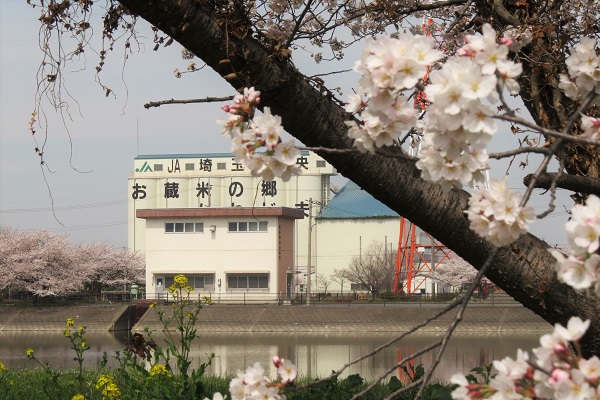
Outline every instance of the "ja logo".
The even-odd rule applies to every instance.
[[[153,171],[149,164],[145,161],[141,168],[136,168],[135,171],[138,172],[153,172]]]

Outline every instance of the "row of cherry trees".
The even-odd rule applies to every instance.
[[[66,235],[56,235],[43,230],[22,232],[9,229],[0,229],[0,276],[4,277],[0,283],[0,290],[14,292],[26,292],[39,296],[51,296],[83,291],[99,291],[104,288],[121,287],[144,281],[145,262],[142,256],[125,249],[118,249],[103,243],[84,245],[75,245],[70,243]]]

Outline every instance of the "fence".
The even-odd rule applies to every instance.
[[[103,291],[99,292],[89,292],[71,293],[59,295],[43,296],[39,296],[28,293],[12,293],[10,298],[0,295],[0,305],[24,305],[44,306],[89,305],[95,304],[98,305],[105,304],[109,305],[114,304],[130,304],[139,298],[142,298],[143,294],[139,295],[133,294],[129,291]]]
[[[426,303],[437,304],[445,304],[460,298],[462,293],[413,294],[409,295],[405,294],[386,293],[374,295],[363,292],[352,292],[348,293],[311,293],[309,304],[315,305],[338,304],[379,304],[383,305],[396,303],[400,304],[405,303],[421,304]],[[190,300],[200,300],[209,301],[213,304],[254,305],[284,305],[307,304],[307,297],[305,293],[294,294],[289,296],[279,293],[272,293],[262,292],[258,293],[248,292],[191,292]],[[498,305],[514,305],[519,304],[503,291],[489,293],[484,299],[475,294],[471,302],[493,306]],[[146,299],[156,299],[167,303],[176,300],[171,293],[147,293]]]
[[[72,293],[59,296],[48,296],[44,297],[23,293],[13,294],[10,299],[0,298],[0,304],[15,304],[47,306],[57,305],[116,304],[131,304],[140,299],[155,300],[168,303],[175,300],[172,294],[167,292],[161,293],[133,293],[129,291],[103,291],[97,292]],[[376,295],[364,292],[352,292],[348,293],[311,293],[309,304],[314,305],[341,304],[378,304],[384,306],[388,304],[438,304],[448,303],[461,297],[462,293],[413,294],[409,295],[405,294],[384,293]],[[253,305],[286,305],[307,304],[307,298],[305,293],[294,294],[289,296],[282,293],[254,292],[192,292],[189,300],[209,300],[212,304]],[[475,295],[470,302],[491,306],[500,305],[514,305],[519,304],[503,291],[495,291],[483,298]]]

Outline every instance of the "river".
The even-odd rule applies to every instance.
[[[274,354],[291,360],[298,366],[300,375],[321,377],[351,361],[374,350],[378,346],[391,340],[394,336],[387,334],[280,334],[258,333],[254,334],[201,334],[192,346],[193,365],[197,366],[207,360],[206,354],[215,353],[215,357],[209,370],[211,374],[224,375],[232,374],[258,361],[266,368]],[[446,381],[456,372],[467,372],[473,367],[487,364],[494,360],[508,356],[515,357],[517,348],[528,350],[538,345],[539,337],[531,335],[498,335],[489,337],[473,336],[459,336],[452,338],[435,373],[435,380]],[[68,339],[58,332],[24,332],[12,333],[1,332],[0,337],[0,360],[7,368],[34,367],[33,362],[25,358],[25,349],[31,347],[39,360],[56,368],[71,368],[76,366]],[[369,358],[349,368],[342,376],[357,373],[367,380],[373,380],[400,360],[440,338],[429,335],[419,335],[404,339]],[[86,334],[86,338],[91,347],[85,354],[84,366],[94,368],[99,366],[104,351],[111,354],[124,348],[124,337],[120,334],[113,335],[107,333],[94,332]],[[416,357],[415,365],[422,364],[427,369],[432,363],[434,355],[430,353]],[[115,360],[111,357],[110,365],[115,366]],[[271,367],[271,375],[275,377],[275,370]],[[402,375],[397,369],[395,375]]]

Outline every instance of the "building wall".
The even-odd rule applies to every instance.
[[[394,253],[397,251],[400,228],[400,218],[366,218],[364,219],[317,219],[314,230],[313,254],[315,275],[323,275],[330,279],[336,269],[341,270],[348,267],[352,258],[361,254],[375,241],[379,242],[383,245],[387,244],[387,248]],[[332,282],[328,288],[328,292],[338,292],[342,289],[339,284]],[[350,283],[344,283],[344,292],[350,292]],[[320,286],[317,279],[315,290]]]
[[[157,291],[155,277],[165,274],[200,274],[204,273],[215,274],[215,292],[219,290],[218,282],[221,282],[220,291],[224,293],[245,291],[241,289],[228,289],[226,273],[269,273],[269,289],[250,289],[254,292],[278,292],[285,289],[285,272],[282,281],[279,257],[279,226],[277,217],[260,217],[259,220],[268,222],[266,232],[228,232],[228,221],[253,221],[247,217],[227,218],[213,217],[199,219],[189,218],[182,219],[170,218],[148,219],[146,223],[146,270],[147,292],[150,296]],[[204,233],[165,233],[165,222],[202,222],[204,226]],[[283,220],[288,224],[287,228],[293,232],[293,220]],[[211,226],[215,226],[214,232],[210,232]]]
[[[348,268],[353,257],[358,257],[363,253],[375,242],[385,246],[390,256],[390,263],[395,266],[396,262],[395,256],[398,252],[401,218],[326,219],[317,219],[314,230],[313,241],[313,265],[317,275],[324,275],[331,282],[326,291],[331,293],[340,292],[342,289],[338,283],[334,282],[331,278],[335,271]],[[412,279],[411,291],[419,293],[423,288],[427,294],[442,292],[435,282],[427,278],[430,269],[423,266],[423,270]],[[424,239],[421,230],[417,228],[415,241],[429,246],[428,238]],[[312,293],[324,292],[318,280],[313,278],[313,284]],[[350,282],[344,282],[343,292],[350,292]],[[415,259],[418,265],[418,255]]]

